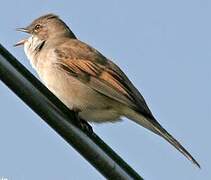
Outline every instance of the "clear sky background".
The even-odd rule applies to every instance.
[[[101,1],[97,0],[87,1],[67,1],[63,0],[51,1],[36,0],[32,1],[22,0],[17,1],[7,0],[1,2],[0,20],[1,18],[0,42],[28,68],[31,72],[35,73],[25,56],[22,48],[14,48],[13,44],[27,35],[15,31],[15,28],[27,26],[33,19],[50,12],[58,14],[71,28],[79,39],[90,44],[119,65],[142,93],[152,111],[162,125],[180,141],[199,162],[203,168],[199,170],[164,140],[127,119],[123,122],[114,124],[93,125],[95,132],[138,172],[147,180],[190,180],[205,180],[211,179],[211,130],[211,94],[211,85],[210,81],[211,73],[211,0],[179,0],[175,1],[161,0],[151,0],[147,1],[139,0],[130,1],[112,0]],[[6,177],[10,180],[56,180],[85,179],[96,180],[105,178],[99,173],[45,123],[28,107],[1,82],[0,84],[0,177]]]

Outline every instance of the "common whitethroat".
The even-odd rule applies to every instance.
[[[70,29],[57,15],[52,14],[48,14],[38,18],[25,28],[19,28],[18,30],[30,34],[29,38],[20,41],[16,45],[24,45],[24,51],[32,66],[37,72],[40,78],[47,88],[52,92],[69,108],[77,112],[80,119],[90,122],[102,123],[103,122],[114,122],[120,120],[121,117],[125,117],[146,128],[165,139],[197,166],[200,167],[199,163],[195,160],[187,150],[171,135],[162,127],[154,117],[147,105],[143,97],[140,93],[134,86],[124,73],[118,66],[108,59],[98,51],[87,44],[77,39],[73,32]]]

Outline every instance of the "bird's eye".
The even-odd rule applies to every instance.
[[[38,31],[40,29],[41,25],[39,24],[37,24],[34,28],[35,31]]]

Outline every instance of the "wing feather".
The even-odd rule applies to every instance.
[[[95,90],[103,94],[104,95],[116,100],[123,104],[124,104],[141,113],[145,116],[152,118],[153,117],[145,101],[142,96],[126,76],[117,65],[116,65],[111,61],[106,59],[102,64],[102,59],[99,61],[95,60],[95,61],[88,59],[74,58],[61,58],[57,61],[57,65],[68,73]],[[65,51],[60,50],[56,48],[56,52],[65,55],[68,49],[66,47]]]

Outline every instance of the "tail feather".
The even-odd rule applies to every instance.
[[[128,111],[127,115],[126,113],[126,117],[127,117],[140,125],[150,130],[156,134],[162,137],[166,140],[172,145],[179,151],[188,159],[199,168],[200,168],[200,165],[192,156],[177,140],[162,127],[155,118],[152,117],[152,119],[146,118],[140,114],[132,110],[133,111]]]
[[[160,136],[164,138],[166,140],[172,145],[179,151],[188,159],[195,165],[199,168],[201,168],[200,165],[193,157],[179,142],[170,134],[159,124],[157,125],[155,126],[157,127],[154,127]]]

